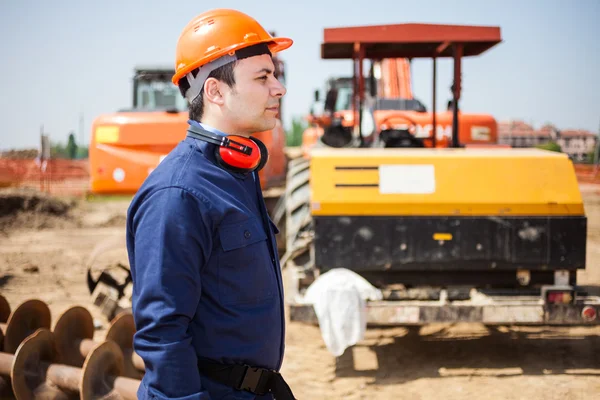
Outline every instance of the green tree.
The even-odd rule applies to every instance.
[[[549,141],[549,142],[544,143],[536,146],[536,148],[557,152],[562,152],[562,150],[561,146],[557,143],[553,141]]]
[[[68,154],[65,147],[62,143],[58,142],[51,142],[50,149],[50,157],[54,159],[55,158],[64,158],[68,157]]]
[[[50,158],[77,159],[84,159],[88,158],[89,152],[88,147],[79,146],[77,145],[74,133],[69,133],[67,144],[65,145],[61,142],[57,142],[51,141],[50,148]]]
[[[89,154],[89,152],[88,147],[78,147],[77,149],[77,153],[76,158],[79,159],[83,159],[88,158]]]
[[[68,142],[66,147],[66,151],[68,158],[73,159],[75,159],[77,155],[78,147],[75,140],[75,136],[71,131],[68,138]]]
[[[300,117],[294,117],[292,120],[292,129],[288,132],[287,136],[286,145],[291,147],[300,146],[302,142],[302,135],[304,131],[307,127],[307,123]]]

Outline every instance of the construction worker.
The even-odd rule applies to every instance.
[[[283,288],[275,235],[278,231],[267,214],[258,176],[268,157],[265,146],[250,135],[275,128],[279,103],[286,90],[274,75],[273,55],[292,46],[292,39],[273,37],[253,18],[236,10],[217,9],[200,14],[185,27],[177,43],[174,82],[189,103],[189,123],[186,138],[177,145],[148,177],[132,200],[127,216],[127,245],[133,281],[133,310],[137,331],[134,337],[134,349],[144,361],[146,372],[138,391],[139,399],[293,399],[293,394],[279,373],[284,353],[284,315]]]

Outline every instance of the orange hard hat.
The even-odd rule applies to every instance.
[[[272,54],[289,48],[293,42],[290,38],[273,37],[253,18],[237,10],[225,9],[215,9],[203,13],[192,19],[183,30],[179,38],[176,48],[175,74],[172,78],[172,82],[177,85],[180,80],[193,70],[227,55],[234,56],[236,51],[259,44],[266,44]]]

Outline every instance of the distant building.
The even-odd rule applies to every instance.
[[[530,125],[522,121],[511,121],[507,122],[499,122],[498,127],[499,143],[511,145],[511,146],[516,148],[531,147],[557,139],[558,132],[551,126],[544,126],[541,130],[536,130]]]
[[[598,139],[597,135],[591,132],[583,130],[559,130],[552,125],[545,125],[541,128],[536,130],[530,125],[522,121],[517,121],[498,122],[498,135],[500,144],[507,144],[515,148],[532,147],[552,141],[560,145],[563,152],[569,155],[572,160],[576,162],[581,162],[585,160],[588,154],[594,150]]]
[[[589,153],[591,153],[595,148],[598,138],[596,135],[591,132],[583,130],[560,130],[560,136],[557,142],[561,147],[562,151],[569,154],[570,158],[578,162],[584,161]]]

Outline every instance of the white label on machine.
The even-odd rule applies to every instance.
[[[489,141],[491,137],[491,131],[489,127],[481,126],[472,126],[471,129],[471,138],[474,140],[484,140]]]
[[[435,171],[433,165],[381,165],[379,168],[379,190],[381,194],[430,194],[435,192]]]
[[[554,273],[554,284],[558,286],[568,286],[569,284],[569,271],[567,270],[556,270]]]

